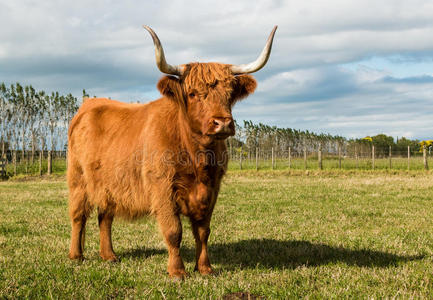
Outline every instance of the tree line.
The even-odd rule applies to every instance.
[[[236,136],[228,138],[228,146],[231,157],[237,156],[241,153],[245,156],[254,157],[258,151],[261,158],[263,156],[268,157],[272,151],[276,157],[284,157],[290,154],[295,157],[307,154],[317,153],[319,150],[326,155],[337,155],[339,152],[346,156],[356,157],[357,156],[371,156],[372,146],[374,146],[376,157],[384,157],[389,155],[390,151],[394,155],[406,155],[409,147],[411,155],[419,153],[421,145],[419,140],[402,137],[396,140],[391,136],[380,134],[371,137],[351,139],[336,135],[317,133],[289,128],[282,128],[259,123],[254,123],[251,121],[244,121],[243,125],[236,123]]]
[[[42,90],[37,91],[30,85],[23,86],[19,83],[8,85],[0,83],[0,145],[1,157],[6,161],[12,161],[15,166],[15,174],[18,161],[33,164],[35,160],[35,155],[39,155],[40,161],[47,153],[48,161],[48,173],[51,173],[53,153],[57,150],[61,150],[65,149],[67,141],[67,132],[68,124],[78,108],[78,99],[71,94],[62,95],[58,92],[54,92],[48,93]]]

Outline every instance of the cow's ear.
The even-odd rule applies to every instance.
[[[158,90],[160,91],[162,95],[171,99],[175,100],[179,100],[182,98],[182,94],[181,85],[178,78],[173,76],[163,76],[159,81],[157,85]]]
[[[255,79],[250,75],[240,75],[235,77],[235,81],[233,93],[233,100],[235,101],[240,100],[246,97],[250,94],[254,92],[257,86],[257,83]]]

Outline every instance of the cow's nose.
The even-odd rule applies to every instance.
[[[214,117],[212,120],[213,125],[215,134],[231,134],[234,130],[234,123],[233,118],[229,117]]]

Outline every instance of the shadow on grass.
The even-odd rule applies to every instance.
[[[340,262],[350,265],[365,267],[385,267],[398,265],[396,263],[423,259],[424,255],[408,256],[403,256],[390,253],[365,249],[357,250],[348,249],[341,247],[334,247],[319,243],[312,243],[308,241],[282,241],[270,239],[251,239],[225,244],[218,244],[210,245],[209,249],[209,253],[211,261],[231,268],[253,268],[260,266],[279,269],[284,268],[295,268],[299,266],[316,266]]]
[[[395,266],[400,262],[419,260],[424,259],[424,255],[407,256],[372,250],[365,249],[357,250],[348,249],[341,247],[334,247],[319,243],[314,243],[307,241],[283,241],[271,239],[253,239],[223,244],[209,244],[209,252],[211,263],[221,264],[224,269],[253,268],[260,266],[273,269],[294,268],[301,266],[317,266],[340,262],[349,265],[364,267],[383,267]],[[168,253],[165,249],[143,249],[130,250],[129,252],[119,253],[121,257],[147,257],[152,255]],[[190,262],[195,261],[195,249],[191,248],[181,247],[181,254],[184,260]]]
[[[142,247],[144,248],[130,249],[123,252],[119,252],[118,254],[121,259],[124,258],[146,258],[154,255],[158,255],[167,253],[166,249],[162,249],[146,248]]]

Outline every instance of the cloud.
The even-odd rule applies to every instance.
[[[284,72],[273,76],[263,81],[258,90],[258,94],[267,94],[271,93],[273,96],[269,103],[277,102],[298,101],[296,102],[315,101],[325,101],[332,98],[338,98],[348,94],[353,94],[359,91],[352,74],[338,67],[334,67],[326,66],[327,67],[308,69],[302,69],[289,72]]]
[[[0,80],[9,83],[17,81],[48,91],[56,90],[80,96],[83,87],[92,95],[112,97],[124,101],[147,101],[158,96],[155,86],[161,75],[155,65],[152,39],[140,25],[147,24],[154,28],[163,43],[167,59],[172,65],[195,61],[215,61],[238,64],[254,60],[261,50],[273,25],[279,25],[271,57],[266,67],[255,74],[259,84],[256,94],[240,103],[235,109],[235,115],[241,119],[251,119],[268,124],[320,131],[351,136],[386,132],[396,135],[410,134],[414,137],[431,137],[432,124],[428,115],[432,96],[433,40],[433,1],[345,1],[284,1],[280,0],[238,1],[167,1],[112,1],[108,0],[88,1],[12,1],[0,0],[0,51]]]
[[[341,67],[325,67],[278,74],[264,82],[264,87],[257,93],[238,105],[235,110],[235,114],[238,119],[250,119],[257,122],[263,122],[268,124],[341,135],[349,137],[359,137],[380,133],[384,133],[395,136],[403,136],[422,139],[428,138],[432,134],[433,120],[430,115],[433,92],[433,77],[427,76],[403,79],[395,78],[387,74],[373,69],[363,68],[356,70],[346,70]],[[268,94],[277,95],[269,99]]]

